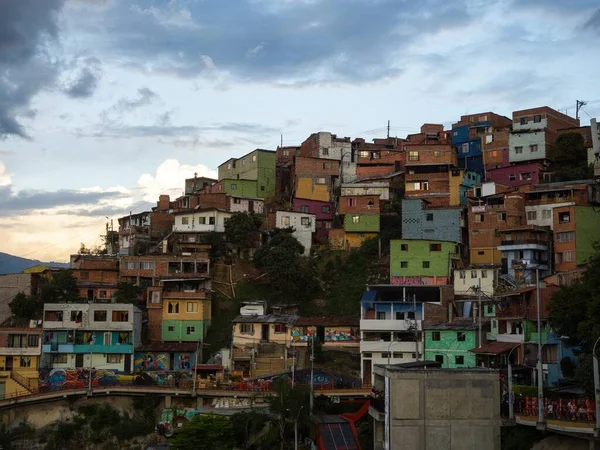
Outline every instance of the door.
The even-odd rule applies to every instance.
[[[124,363],[124,372],[132,372],[131,365],[131,355],[129,354],[125,354]]]
[[[94,299],[94,290],[92,289],[88,289],[87,292],[87,300],[89,301],[93,301]]]
[[[267,342],[268,342],[269,338],[269,326],[268,324],[264,324],[262,325],[261,340]]]
[[[371,373],[372,371],[372,361],[370,360],[363,360],[363,385],[366,386],[370,386],[372,383]]]
[[[254,201],[250,200],[249,203],[249,211],[251,214],[254,213]]]
[[[322,345],[325,341],[325,328],[323,327],[317,327],[317,339]]]
[[[5,368],[8,372],[9,371],[13,369],[13,357],[11,356],[7,356],[6,359],[6,363]]]
[[[75,360],[75,367],[78,368],[82,368],[84,365],[83,360],[84,355],[82,354],[77,354]]]

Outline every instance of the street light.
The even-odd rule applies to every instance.
[[[295,450],[298,450],[298,421],[300,413],[303,408],[303,406],[302,405],[299,409],[295,419],[294,426],[294,434]]]
[[[599,365],[598,358],[596,354],[596,348],[600,340],[600,336],[595,342],[592,353],[593,359],[594,381],[595,398],[596,416],[596,423],[594,431],[594,436],[599,438],[600,434],[600,380]]]

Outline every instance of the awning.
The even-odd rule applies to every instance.
[[[377,291],[375,290],[364,291],[362,298],[362,301],[375,301],[377,297]]]
[[[498,355],[509,351],[523,344],[522,343],[508,342],[499,342],[498,341],[489,343],[478,348],[470,349],[469,351],[476,354],[491,355]]]

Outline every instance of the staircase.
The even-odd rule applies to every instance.
[[[25,377],[13,370],[13,371],[10,372],[10,378],[25,389],[26,390],[30,392],[31,392],[34,387],[33,387],[31,382],[30,379],[29,379]]]
[[[260,344],[258,348],[258,353],[254,360],[254,364],[251,375],[254,378],[263,378],[284,372],[290,368],[286,367],[285,354],[285,348],[283,345],[273,344]],[[291,365],[291,359],[288,357],[288,365]]]

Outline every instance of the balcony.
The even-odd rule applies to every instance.
[[[129,354],[133,353],[133,344],[123,344],[107,345],[97,344],[93,345],[87,344],[61,344],[54,342],[42,345],[42,353],[90,353]]]
[[[29,347],[25,346],[23,347],[4,347],[0,348],[0,354],[4,356],[36,356],[40,354],[40,346],[33,346]]]
[[[496,308],[496,317],[500,319],[515,318],[524,318],[527,314],[527,308],[523,305],[511,305],[507,308]]]
[[[533,250],[548,251],[548,242],[544,240],[532,239],[524,239],[522,240],[503,240],[498,248],[499,251],[527,250]]]
[[[535,191],[529,193],[528,197],[527,206],[542,205],[554,204],[571,203],[580,203],[580,199],[574,196],[559,196],[555,197],[535,198],[531,198],[535,192]]]
[[[194,290],[170,291],[163,291],[163,297],[165,300],[170,299],[196,299],[194,300],[210,299],[210,291],[203,289],[198,289]]]
[[[370,400],[369,415],[374,418],[374,420],[381,422],[385,420],[385,403],[384,399],[378,398],[371,398]]]
[[[416,325],[417,330],[422,330],[422,320],[406,319],[393,320],[361,319],[360,322],[360,329],[363,331],[407,331],[412,329]]]
[[[420,341],[378,341],[360,341],[360,349],[361,353],[365,352],[378,353],[396,352],[400,353],[415,353],[418,344],[420,352],[423,349]]]
[[[120,227],[119,230],[119,235],[140,234],[148,234],[149,232],[149,226],[133,226],[129,227]]]

